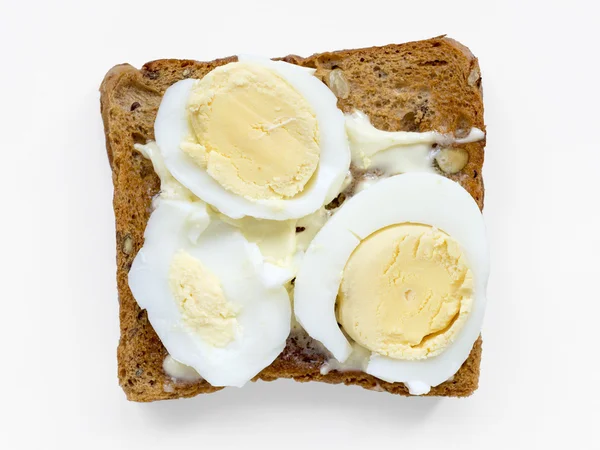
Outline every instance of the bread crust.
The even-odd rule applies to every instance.
[[[151,210],[151,199],[159,190],[160,184],[150,162],[133,149],[133,145],[154,139],[153,124],[163,93],[173,83],[185,78],[200,78],[214,68],[237,59],[231,57],[208,62],[168,59],[148,62],[139,70],[127,64],[116,65],[107,73],[101,85],[101,111],[104,124],[108,157],[112,169],[116,231],[117,279],[120,309],[119,315],[121,335],[117,353],[119,381],[129,400],[143,402],[193,396],[222,389],[201,381],[192,383],[176,382],[164,373],[162,365],[167,353],[149,322],[145,311],[139,308],[128,287],[127,276],[133,260],[144,242],[143,235]],[[349,96],[338,101],[339,108],[346,112],[357,109],[367,112],[376,128],[394,130],[454,132],[459,135],[472,127],[484,129],[481,77],[477,60],[466,47],[449,38],[442,36],[428,40],[376,47],[322,53],[303,58],[292,54],[279,60],[317,69],[316,75],[326,82],[331,69],[341,69],[350,87]],[[271,381],[280,378],[291,378],[299,382],[316,381],[360,386],[368,389],[409,396],[404,383],[388,383],[362,372],[331,372],[321,375],[320,369],[327,358],[320,345],[307,336],[292,333],[282,354],[253,380]],[[478,386],[481,351],[481,337],[474,345],[469,357],[452,379],[432,389],[428,395],[461,397],[470,395]],[[461,146],[469,152],[469,161],[463,170],[448,177],[460,183],[483,209],[484,189],[481,174],[486,140]]]

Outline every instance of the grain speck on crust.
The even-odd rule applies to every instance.
[[[122,251],[126,254],[128,255],[132,253],[133,249],[133,241],[130,235],[126,235],[124,239],[123,240],[123,244]]]

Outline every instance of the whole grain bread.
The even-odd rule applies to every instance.
[[[116,228],[117,278],[119,296],[121,337],[118,348],[118,379],[129,400],[142,402],[191,396],[221,390],[203,381],[188,383],[174,381],[163,372],[162,364],[167,353],[149,322],[145,311],[139,308],[129,289],[127,278],[133,260],[144,241],[143,235],[151,210],[151,199],[159,190],[160,185],[151,163],[133,148],[135,143],[144,143],[154,138],[153,125],[163,93],[170,85],[184,78],[200,78],[217,66],[235,61],[236,56],[209,62],[168,59],[149,62],[139,70],[127,64],[116,65],[107,73],[101,86],[101,110],[104,123],[108,156],[112,170]],[[316,75],[329,85],[333,82],[329,72],[336,69],[336,78],[342,77],[342,90],[338,85],[338,105],[345,113],[357,109],[367,113],[375,127],[385,130],[428,131],[453,132],[460,136],[474,126],[484,130],[481,78],[477,60],[466,47],[451,39],[443,36],[432,39],[396,45],[321,53],[305,58],[293,55],[279,59],[295,64],[317,69]],[[302,332],[291,333],[283,353],[254,379],[270,381],[280,378],[291,378],[300,382],[313,381],[358,385],[364,388],[409,396],[403,383],[388,383],[362,372],[331,372],[323,376],[319,370],[329,357],[319,344]],[[477,339],[469,357],[452,379],[432,389],[428,396],[468,396],[478,387],[482,339]],[[462,145],[469,153],[468,163],[460,172],[448,176],[461,184],[483,209],[484,188],[481,175],[485,141]]]

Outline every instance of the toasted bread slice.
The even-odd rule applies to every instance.
[[[113,176],[116,226],[117,277],[119,295],[121,336],[118,348],[118,377],[128,399],[142,402],[191,396],[221,390],[203,381],[188,383],[174,381],[164,373],[162,365],[167,352],[149,322],[145,311],[139,308],[128,287],[128,272],[136,254],[143,244],[145,227],[151,212],[151,199],[159,190],[160,185],[151,163],[134,149],[134,144],[154,139],[153,126],[162,95],[169,86],[183,78],[200,78],[216,67],[237,60],[231,57],[208,62],[169,59],[149,62],[139,70],[127,64],[115,66],[106,75],[101,87],[101,108],[106,137],[106,145]],[[339,95],[338,105],[345,113],[357,108],[367,114],[375,127],[386,130],[453,132],[459,136],[474,127],[484,130],[481,79],[477,60],[466,47],[446,37],[395,45],[323,53],[304,58],[292,55],[281,59],[287,62],[317,69],[316,75],[327,83],[331,83],[330,72],[336,68],[346,82]],[[263,370],[255,379],[270,381],[280,378],[292,378],[297,381],[317,381],[360,386],[364,388],[409,396],[404,383],[388,383],[359,371],[321,373],[320,368],[329,358],[320,345],[303,333],[292,333],[283,352],[271,365]],[[432,389],[428,396],[468,396],[477,388],[481,354],[481,339],[477,339],[468,359],[452,379]],[[460,183],[483,208],[484,191],[481,170],[483,162],[485,140],[461,146],[469,153],[468,163],[460,172],[446,176]]]

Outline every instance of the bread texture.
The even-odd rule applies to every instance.
[[[139,308],[128,287],[128,273],[135,256],[144,243],[144,231],[151,212],[151,198],[159,192],[160,182],[150,163],[133,146],[154,139],[154,122],[163,93],[173,83],[186,78],[200,78],[216,67],[234,61],[236,56],[208,62],[168,59],[149,62],[139,70],[127,64],[116,65],[107,73],[101,85],[101,110],[105,131],[108,156],[112,171],[116,228],[117,282],[119,295],[121,336],[118,348],[118,379],[129,400],[143,402],[192,396],[219,391],[204,380],[192,383],[175,381],[164,373],[162,365],[167,353],[148,320],[146,311]],[[338,84],[338,107],[346,113],[358,108],[367,114],[376,128],[387,130],[454,132],[459,137],[474,127],[484,130],[481,78],[477,60],[466,47],[442,35],[432,39],[396,45],[320,53],[305,58],[293,55],[278,59],[291,63],[317,69],[315,74],[328,84],[332,84],[331,70],[336,70],[335,77],[342,77],[342,90]],[[403,395],[410,395],[403,383],[388,383],[360,371],[321,373],[320,368],[330,358],[320,344],[301,331],[291,333],[283,353],[254,379],[270,381],[280,378],[291,378],[299,382],[315,381],[356,385],[369,389]],[[432,389],[428,396],[469,396],[478,386],[481,351],[481,337],[475,343],[469,357],[452,379]],[[461,184],[483,209],[484,190],[481,172],[484,156],[485,141],[461,145],[469,154],[468,163],[460,172],[447,176]]]

